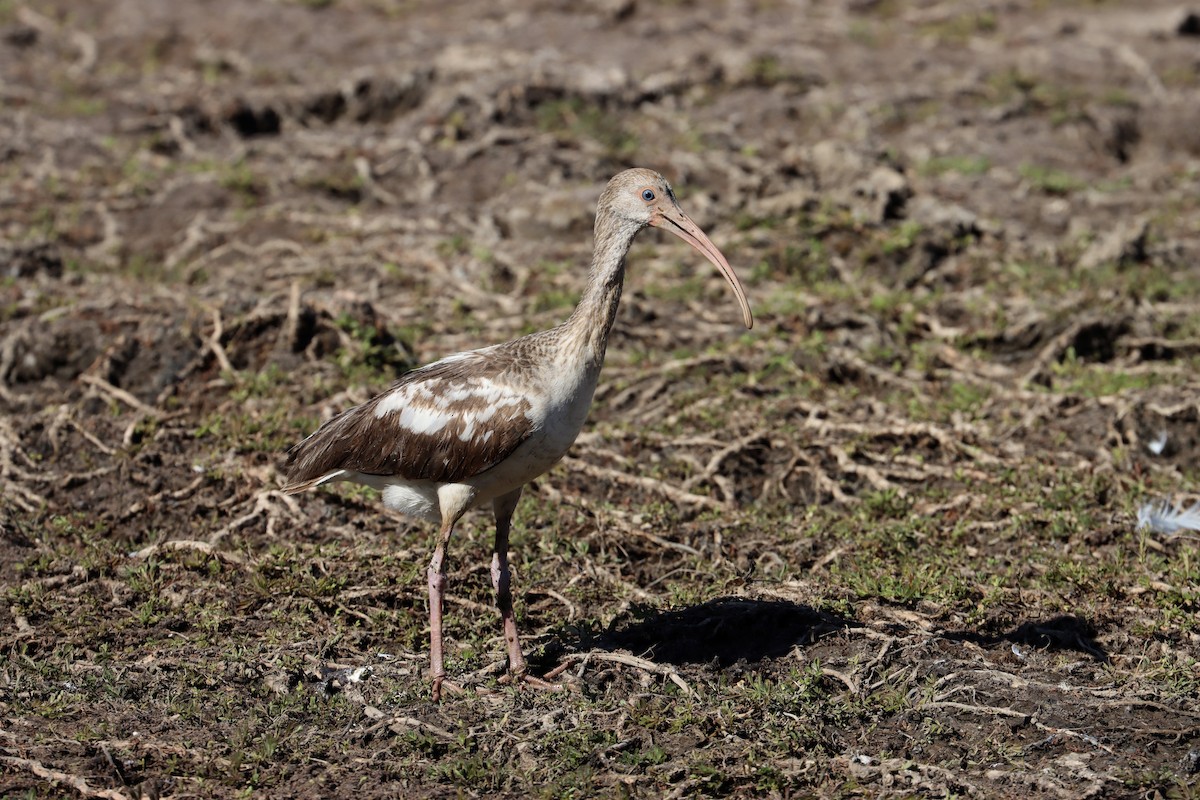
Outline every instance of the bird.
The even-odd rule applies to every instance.
[[[665,230],[683,239],[712,262],[733,289],[747,329],[753,326],[752,312],[740,279],[712,241],[682,210],[668,181],[656,171],[633,167],[613,176],[599,197],[594,225],[594,250],[584,291],[574,311],[561,325],[499,344],[457,353],[407,372],[380,394],[333,417],[287,451],[281,469],[284,491],[292,495],[335,481],[351,481],[378,489],[384,506],[439,526],[427,573],[430,632],[430,675],[433,700],[441,700],[442,691],[461,688],[446,679],[442,619],[446,585],[445,555],[456,524],[469,509],[490,503],[496,523],[490,573],[507,652],[510,678],[536,684],[540,680],[528,674],[514,616],[508,552],[512,517],[524,486],[553,467],[563,457],[581,431],[591,406],[624,285],[627,254],[636,235],[648,226]]]

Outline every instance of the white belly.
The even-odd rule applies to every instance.
[[[383,504],[387,507],[409,516],[433,522],[441,522],[441,515],[437,489],[438,485],[429,481],[404,481],[400,479],[393,479],[394,482],[386,482],[380,487]]]

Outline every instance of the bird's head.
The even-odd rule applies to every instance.
[[[726,259],[708,237],[681,209],[667,180],[658,172],[640,167],[622,171],[611,179],[602,196],[600,205],[607,208],[617,218],[638,228],[655,227],[663,229],[681,238],[699,251],[714,264],[730,284],[740,304],[746,328],[752,328],[753,317],[741,282]]]

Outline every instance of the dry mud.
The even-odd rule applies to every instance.
[[[667,797],[1193,797],[1200,789],[1200,559],[1194,538],[1136,530],[1137,506],[1155,496],[1194,500],[1200,411],[1200,20],[1184,6],[1153,2],[518,2],[49,0],[0,3],[0,788],[9,797]],[[659,168],[744,277],[760,324],[743,334],[731,298],[704,261],[650,232],[639,240],[591,423],[566,461],[526,493],[514,539],[518,615],[535,670],[560,672],[561,694],[514,689],[496,681],[503,645],[488,594],[488,517],[470,516],[451,547],[450,666],[471,691],[429,703],[423,569],[431,532],[382,510],[371,494],[343,487],[291,499],[275,490],[279,454],[322,420],[424,361],[555,324],[567,314],[586,270],[594,202],[606,178],[632,164]]]

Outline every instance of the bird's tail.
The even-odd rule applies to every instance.
[[[346,470],[339,469],[321,476],[307,480],[284,484],[280,489],[286,494],[292,495],[301,493],[318,487],[326,483],[340,479],[346,474]]]

